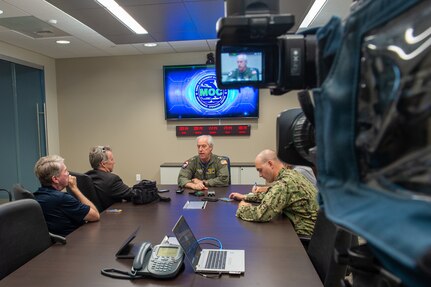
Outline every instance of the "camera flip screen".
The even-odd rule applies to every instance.
[[[251,49],[242,47],[228,46],[224,46],[220,48],[219,54],[220,58],[218,70],[218,78],[221,85],[225,87],[238,87],[246,85],[258,86],[265,82],[265,50],[257,48]]]

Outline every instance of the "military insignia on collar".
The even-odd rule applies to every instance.
[[[227,160],[224,159],[219,162],[223,165],[226,165],[227,164]]]
[[[185,161],[182,166],[183,169],[187,168],[187,167],[189,163],[188,161]]]

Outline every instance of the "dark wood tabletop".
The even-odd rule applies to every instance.
[[[255,223],[243,221],[236,217],[237,202],[208,202],[205,209],[199,210],[182,209],[187,200],[200,200],[201,198],[189,194],[187,188],[183,194],[176,194],[177,187],[164,185],[158,188],[167,188],[171,191],[160,195],[173,199],[169,202],[157,202],[146,205],[134,205],[128,202],[114,204],[111,208],[121,209],[120,213],[102,212],[100,222],[86,224],[67,236],[67,244],[53,246],[2,280],[0,286],[65,287],[90,286],[92,287],[129,286],[143,285],[148,286],[264,286],[272,287],[281,286],[305,286],[309,287],[322,285],[289,220],[285,217],[281,216],[268,223]],[[115,254],[120,246],[135,229],[140,226],[138,233],[133,242],[149,241],[154,245],[160,243],[165,235],[172,235],[172,229],[180,215],[184,215],[196,237],[215,237],[221,241],[224,249],[244,249],[246,266],[244,275],[224,275],[218,279],[209,279],[194,273],[189,263],[185,260],[185,268],[176,278],[165,280],[150,279],[124,280],[108,278],[99,274],[102,268],[113,268],[129,271],[132,264],[132,259],[116,259]],[[252,186],[234,185],[226,188],[209,188],[216,193],[216,198],[226,197],[232,192],[248,193]],[[204,244],[203,248],[212,248]]]

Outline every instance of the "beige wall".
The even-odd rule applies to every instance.
[[[88,155],[89,148],[94,145],[110,145],[113,149],[116,161],[115,172],[121,176],[126,183],[133,184],[137,173],[141,174],[143,178],[160,181],[159,165],[165,162],[182,162],[196,153],[195,138],[176,138],[175,126],[179,124],[218,124],[219,120],[168,122],[164,119],[162,65],[204,63],[207,53],[185,53],[176,54],[68,59],[57,60],[57,79],[59,114],[59,128],[61,152],[70,170],[83,172],[89,170]],[[290,93],[281,97],[270,96],[268,90],[260,90],[260,118],[256,120],[222,120],[222,124],[252,124],[251,137],[215,137],[214,153],[227,155],[235,162],[244,162],[253,161],[256,154],[264,148],[276,149],[275,136],[275,126],[278,113],[288,108],[298,106],[295,93]]]
[[[47,112],[47,128],[48,144],[47,148],[49,153],[54,154],[59,153],[60,149],[59,143],[58,124],[57,97],[55,60],[51,58],[19,48],[15,46],[12,46],[3,42],[0,42],[0,58],[5,59],[12,62],[16,62],[24,65],[35,66],[39,68],[43,66],[45,79],[45,89]]]

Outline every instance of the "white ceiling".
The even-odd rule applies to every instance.
[[[148,35],[140,38],[134,35],[115,20],[93,0],[0,0],[0,8],[3,12],[0,16],[0,41],[57,59],[64,58],[125,55],[214,51],[216,42],[215,22],[219,17],[223,17],[223,0],[116,0],[131,14],[135,13],[141,23],[149,31]],[[311,26],[320,26],[327,22],[333,14],[345,18],[349,10],[350,2],[345,0],[329,0],[313,22]],[[294,13],[296,20],[295,31],[312,3],[312,0],[285,0],[280,2],[280,13]],[[145,42],[157,42],[158,46],[154,48],[144,47]],[[60,45],[55,42],[60,39],[69,40],[70,45]],[[53,19],[57,20],[55,24],[48,22]],[[180,27],[182,23],[186,28]]]

